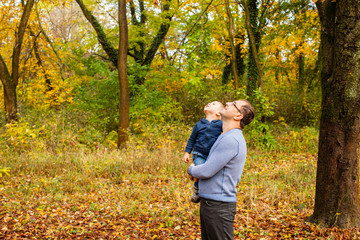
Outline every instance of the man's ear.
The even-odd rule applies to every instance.
[[[237,113],[235,117],[234,115],[234,120],[239,121],[241,121],[243,118],[243,114],[238,113],[238,115]]]

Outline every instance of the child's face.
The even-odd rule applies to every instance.
[[[215,113],[219,112],[223,107],[223,106],[220,102],[216,101],[214,101],[209,103],[204,107],[204,111],[212,112]]]

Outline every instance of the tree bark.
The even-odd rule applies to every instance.
[[[320,125],[318,160],[316,183],[315,205],[313,214],[308,220],[324,227],[331,227],[336,226],[344,228],[360,227],[359,174],[359,166],[358,155],[360,136],[360,30],[360,0],[343,0],[341,1],[316,1],[321,23],[321,54],[322,70],[321,74],[322,96],[322,111]]]
[[[255,89],[259,86],[261,88],[263,84],[263,71],[258,53],[259,48],[260,44],[260,35],[258,27],[258,17],[257,0],[249,0],[247,4],[245,0],[241,0],[241,4],[244,9],[246,20],[246,25],[249,38],[249,48],[248,71],[247,94],[251,98]]]
[[[0,78],[3,85],[4,93],[4,103],[6,115],[6,122],[9,123],[12,121],[16,121],[18,120],[17,113],[17,103],[16,90],[16,86],[12,79],[7,67],[1,55],[0,56]]]
[[[243,35],[239,35],[241,36],[235,36],[236,41],[237,43],[235,47],[236,57],[237,72],[238,74],[239,81],[240,83],[243,75],[244,75],[245,71],[245,66],[244,59],[241,53],[241,49],[245,40],[245,36]],[[226,84],[228,83],[228,79],[231,73],[233,74],[232,71],[233,67],[232,65],[231,56],[230,56],[226,54],[225,55],[226,60],[230,59],[230,63],[225,65],[222,75],[222,84]]]
[[[165,19],[162,24],[161,24],[156,36],[154,37],[145,57],[144,61],[142,62],[142,66],[149,66],[154,58],[157,51],[160,45],[163,41],[170,27],[170,22],[172,18],[173,15],[169,13],[170,5],[171,0],[165,0],[163,4],[163,9],[162,11],[165,16]]]
[[[226,6],[226,10],[229,20],[229,26],[228,28],[229,38],[231,49],[232,54],[231,58],[232,64],[233,74],[234,72],[235,89],[236,91],[239,87],[239,81],[237,68],[237,64],[236,59],[237,59],[234,41],[233,32],[233,20],[229,4],[229,0],[225,0]]]
[[[300,53],[297,60],[298,60],[298,82],[299,86],[301,89],[304,88],[305,82],[305,57],[303,53]]]
[[[18,82],[19,74],[19,69],[20,57],[23,40],[30,15],[32,8],[34,4],[34,0],[28,0],[24,8],[20,22],[20,23],[15,34],[15,41],[13,50],[11,66],[12,71],[11,76],[5,61],[0,54],[0,79],[3,85],[4,89],[4,101],[6,116],[6,121],[7,123],[18,120],[17,111],[17,101],[16,90]]]
[[[144,59],[145,49],[145,45],[144,40],[141,39],[145,36],[143,28],[142,30],[141,28],[139,35],[141,40],[136,41],[137,46],[131,48],[131,51],[133,51],[133,55],[136,62],[141,64],[142,60]],[[128,3],[130,4],[131,20],[132,25],[142,27],[140,26],[145,24],[146,18],[144,12],[144,4],[142,0],[139,1],[140,9],[140,21],[137,20],[136,15],[136,10],[134,2],[132,0]]]
[[[53,87],[52,87],[50,78],[46,71],[46,69],[41,58],[39,47],[37,41],[37,39],[40,33],[37,35],[33,32],[31,28],[29,26],[30,37],[31,35],[34,39],[33,40],[33,49],[35,56],[36,57],[38,66],[41,68],[44,76],[47,89],[47,91],[49,91],[53,90]]]
[[[118,5],[119,3],[119,38],[119,48],[118,67],[118,71],[120,87],[120,99],[119,116],[118,139],[118,147],[122,147],[128,138],[128,133],[127,133],[129,125],[129,92],[127,74],[127,62],[128,40],[128,28],[126,14],[126,0],[119,0]]]
[[[117,60],[118,62],[118,55],[117,51],[112,45],[106,36],[106,35],[102,27],[93,14],[87,9],[82,0],[76,0],[76,1],[80,7],[84,15],[93,27],[97,34],[98,40],[101,45],[113,64],[113,65],[117,67],[118,65]]]

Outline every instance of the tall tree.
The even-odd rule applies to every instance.
[[[119,44],[118,67],[118,71],[120,87],[120,97],[119,116],[118,139],[118,147],[121,147],[127,140],[127,130],[129,126],[129,92],[127,74],[127,62],[128,40],[128,27],[126,13],[126,0],[119,0],[118,16],[119,18]]]
[[[7,65],[3,57],[0,54],[0,78],[4,88],[4,102],[6,114],[6,122],[10,122],[18,119],[17,112],[17,100],[16,89],[18,84],[19,74],[20,57],[21,53],[22,45],[25,33],[32,8],[34,4],[34,0],[28,0],[25,5],[23,9],[21,19],[15,33],[15,41],[12,54],[11,71],[12,71],[11,75]]]
[[[259,26],[258,19],[258,13],[259,11],[257,6],[258,2],[257,0],[249,0],[246,2],[245,0],[241,0],[241,3],[245,12],[246,24],[249,40],[249,49],[248,64],[247,85],[246,92],[247,90],[247,95],[252,96],[257,87],[258,83],[262,83],[262,69],[258,53],[260,45],[260,41],[261,39]]]
[[[143,40],[137,40],[135,41],[138,46],[133,47],[129,48],[127,54],[132,57],[142,66],[149,67],[151,64],[160,46],[168,32],[170,27],[170,22],[172,19],[173,15],[170,11],[170,6],[171,0],[162,0],[162,6],[161,23],[148,48],[145,48],[145,44]],[[76,0],[86,18],[91,24],[97,34],[98,40],[102,47],[106,53],[110,61],[117,67],[118,55],[118,51],[113,46],[111,42],[105,32],[102,26],[95,16],[86,6],[82,0]],[[130,0],[131,19],[132,17],[131,23],[140,28],[145,28],[147,23],[145,14],[144,1],[140,0],[139,2],[140,10],[140,21],[138,21],[135,14],[136,14],[135,4]],[[141,78],[136,78],[136,83],[140,85],[144,83],[144,77],[139,77]]]
[[[321,56],[322,70],[321,74],[322,96],[322,111],[320,123],[319,145],[316,184],[315,205],[313,214],[308,220],[326,227],[336,226],[345,227],[360,227],[359,174],[359,163],[360,111],[360,27],[360,0],[343,0],[341,1],[316,1],[321,23]]]
[[[240,81],[245,72],[245,68],[244,55],[241,51],[243,47],[245,39],[245,34],[239,33],[238,32],[236,36],[235,34],[235,42],[237,43],[235,47],[236,63],[238,76]],[[234,74],[232,71],[233,69],[231,56],[228,55],[230,54],[225,54],[225,57],[229,63],[225,65],[225,66],[222,72],[222,83],[225,84],[228,82],[228,79],[231,73]],[[231,52],[231,49],[228,51]]]
[[[230,6],[229,0],[225,0],[226,7],[226,11],[228,16],[229,22],[228,28],[229,38],[231,49],[231,60],[233,71],[234,78],[235,84],[235,89],[237,90],[239,87],[239,83],[238,72],[236,51],[233,34],[233,19],[231,11]]]
[[[102,47],[106,53],[109,59],[114,66],[117,67],[118,65],[117,60],[118,62],[118,53],[116,49],[115,49],[110,41],[107,36],[102,26],[95,16],[92,13],[86,6],[82,0],[76,0],[76,1],[80,7],[84,15],[89,22],[91,24],[97,35],[98,40]]]
[[[238,2],[244,8],[246,26],[248,34],[249,42],[249,48],[247,81],[247,95],[252,96],[254,91],[258,87],[262,88],[263,84],[263,69],[259,54],[259,50],[263,33],[263,28],[265,27],[267,14],[274,1],[275,0],[265,0],[261,2],[261,8],[258,7],[260,1],[256,0],[237,0]]]
[[[126,68],[127,59],[127,55],[131,55],[135,60],[143,66],[150,66],[155,56],[169,29],[172,16],[169,12],[171,0],[163,0],[162,9],[164,18],[158,30],[145,54],[145,47],[140,40],[140,50],[134,49],[133,55],[128,48],[128,29],[126,15],[126,1],[119,0],[119,23],[120,27],[119,34],[120,32],[119,50],[115,49],[105,32],[102,26],[89,9],[87,8],[82,0],[76,0],[84,15],[91,24],[97,34],[98,40],[112,63],[118,70],[120,86],[120,99],[119,114],[118,137],[118,147],[122,146],[127,141],[127,129],[129,125],[129,91]],[[134,5],[132,1],[130,1],[130,7],[132,15],[132,23],[136,25],[140,25],[146,21],[146,18],[144,14],[144,2],[140,0],[141,18],[140,22],[137,21],[135,17]],[[135,77],[136,83],[140,85],[144,83],[144,76],[142,77]]]

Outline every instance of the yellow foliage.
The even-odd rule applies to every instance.
[[[36,129],[30,126],[28,122],[22,121],[17,122],[14,122],[6,125],[6,129],[0,136],[1,138],[6,139],[7,144],[13,148],[19,150],[41,149],[45,149],[45,145],[39,136],[44,132],[45,126],[39,127],[41,128]]]

